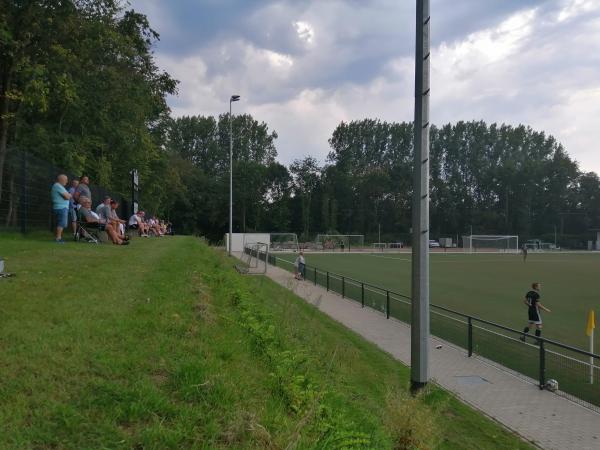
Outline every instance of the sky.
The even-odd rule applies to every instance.
[[[415,0],[129,0],[133,9],[146,14],[161,38],[154,48],[157,65],[180,81],[178,95],[168,98],[174,115],[216,115],[228,111],[230,94],[241,94],[241,101],[233,104],[234,114],[249,113],[277,132],[278,159],[285,164],[310,155],[324,162],[329,151],[328,139],[339,122],[375,118],[392,122],[412,121],[414,112],[414,80]],[[600,0],[431,0],[431,122],[438,125],[461,120],[484,120],[489,123],[524,124],[557,138],[584,171],[600,171]]]

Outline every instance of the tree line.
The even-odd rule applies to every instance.
[[[93,181],[115,191],[128,192],[130,169],[139,169],[142,207],[170,219],[178,232],[203,234],[218,241],[228,229],[229,187],[229,114],[173,118],[165,97],[177,93],[177,81],[157,67],[151,50],[159,37],[145,16],[125,7],[120,0],[0,0],[0,201],[2,196],[2,166],[10,152],[28,151],[72,172],[89,174]],[[266,124],[247,114],[232,116],[234,192],[234,231],[296,232],[302,239],[312,239],[316,233],[365,233],[368,240],[394,241],[410,239],[411,217],[413,129],[411,123],[388,123],[374,118],[340,123],[329,138],[329,154],[323,163],[308,155],[286,166],[277,161],[277,133]],[[433,238],[477,234],[518,234],[523,238],[540,237],[551,241],[555,232],[561,239],[581,243],[592,228],[600,228],[600,180],[594,172],[583,172],[555,138],[523,125],[515,126],[463,121],[431,128],[431,234]]]
[[[386,240],[408,239],[410,234],[413,154],[413,129],[411,123],[389,123],[371,119],[338,124],[329,140],[330,150],[324,165],[311,156],[294,161],[287,168],[276,161],[275,133],[268,130],[267,124],[257,122],[247,115],[233,117],[234,179],[234,228],[238,231],[293,231],[304,239],[311,239],[316,233],[362,233],[374,241],[380,231]],[[580,171],[577,164],[554,138],[525,126],[513,126],[460,121],[431,129],[431,233],[433,237],[453,237],[471,234],[517,234],[523,237],[542,237],[576,235],[582,240],[590,229],[600,224],[600,181],[596,173]],[[228,114],[216,118],[208,117],[184,117],[172,120],[167,133],[167,150],[175,166],[187,168],[180,184],[186,204],[173,204],[175,215],[186,211],[186,218],[174,218],[180,223],[217,238],[227,230],[229,155]]]

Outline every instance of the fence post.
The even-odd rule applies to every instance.
[[[386,318],[389,319],[390,315],[390,298],[389,291],[386,291]]]
[[[473,352],[473,332],[472,317],[469,316],[468,319],[468,356],[471,357]]]
[[[18,215],[20,224],[20,229],[22,234],[25,234],[27,231],[27,200],[26,200],[28,180],[27,179],[27,167],[26,154],[22,150],[20,161],[21,177],[20,181],[21,185],[19,199]]]
[[[317,283],[317,269],[315,266],[314,273],[314,284],[316,287]]]
[[[345,298],[345,277],[342,276],[342,298]]]
[[[361,307],[365,308],[364,307],[364,283],[361,283]]]
[[[545,381],[545,374],[546,370],[545,355],[544,341],[540,340],[539,343],[539,364],[540,362],[539,371],[539,389],[542,390],[544,389]]]
[[[327,270],[326,275],[326,288],[328,292],[329,290],[329,273]]]

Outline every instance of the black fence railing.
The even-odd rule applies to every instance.
[[[6,158],[2,172],[0,187],[0,230],[12,230],[24,233],[35,230],[50,230],[53,225],[53,219],[50,195],[50,190],[58,175],[62,173],[69,177],[69,183],[75,177],[82,174],[74,174],[57,167],[50,163],[23,151],[16,149],[11,149]],[[119,201],[120,205],[118,213],[123,218],[128,217],[130,210],[130,198],[120,193],[112,192],[94,183],[93,178],[90,185],[94,208],[107,195]]]
[[[486,320],[450,309],[439,305],[430,304],[430,326],[431,334],[466,350],[469,357],[477,355],[511,370],[517,375],[524,375],[528,381],[536,383],[540,389],[546,389],[548,380],[558,380],[559,389],[556,393],[600,413],[600,356],[548,338],[529,336],[523,343],[523,332]],[[305,280],[321,286],[346,298],[378,311],[386,316],[410,324],[411,320],[411,300],[409,296],[339,274],[306,265],[304,273]],[[294,263],[269,253],[267,263],[289,270],[294,269]],[[265,253],[257,256],[264,260]]]

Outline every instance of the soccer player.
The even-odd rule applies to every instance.
[[[523,244],[522,248],[523,260],[525,262],[526,262],[528,250],[526,244]]]
[[[535,336],[540,338],[542,327],[542,319],[540,309],[550,313],[552,311],[544,306],[539,302],[540,294],[541,284],[535,281],[532,285],[532,289],[526,295],[523,301],[528,308],[528,324],[523,331],[523,335],[519,338],[525,343],[526,337],[531,327],[529,326],[536,325]]]

